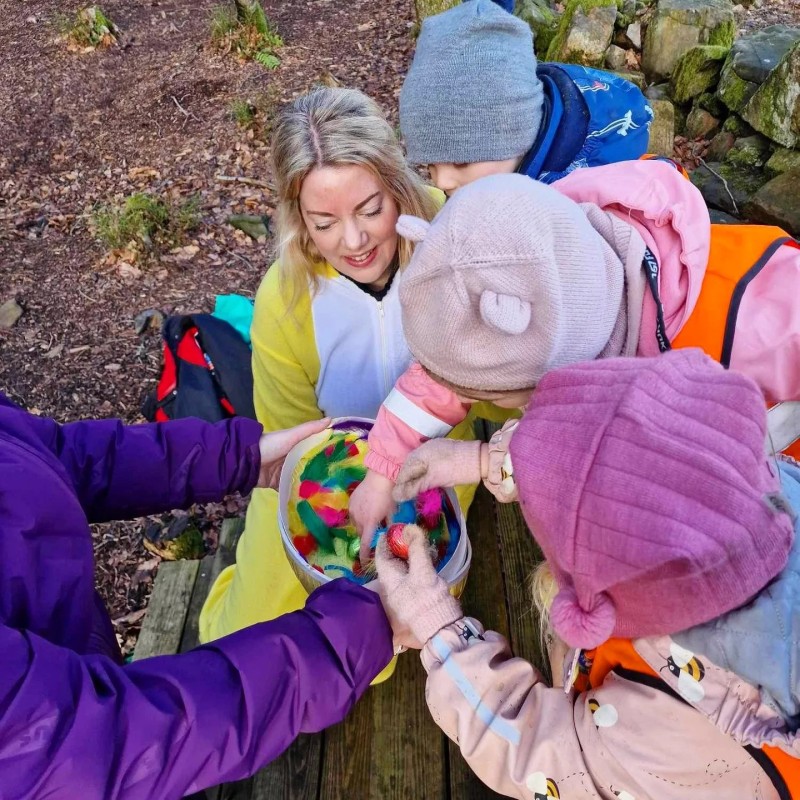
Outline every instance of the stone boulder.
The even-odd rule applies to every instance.
[[[558,18],[546,0],[516,0],[514,13],[529,25],[534,35],[534,49],[538,55],[544,56],[555,34],[558,23]]]
[[[725,160],[728,164],[753,169],[762,169],[771,155],[771,147],[769,141],[758,134],[748,137],[738,138],[728,151]]]
[[[704,139],[710,139],[718,132],[720,125],[720,120],[708,112],[698,107],[694,107],[690,112],[686,120],[686,136],[690,139],[695,139],[701,137]]]
[[[624,69],[626,65],[626,50],[616,45],[611,44],[606,53],[605,60],[605,64],[611,71],[619,71]]]
[[[617,11],[617,0],[568,0],[554,37],[547,50],[546,59],[550,61],[577,63],[595,67],[602,66],[606,51],[613,35]]]
[[[710,162],[719,162],[723,161],[727,154],[733,146],[736,141],[734,135],[729,132],[723,130],[716,134],[710,142],[705,158]]]
[[[785,172],[792,170],[800,170],[800,151],[778,147],[773,153],[765,165],[765,171],[769,177],[774,177]]]
[[[684,103],[702,94],[717,84],[722,67],[729,51],[724,46],[714,45],[698,45],[688,50],[679,60],[676,64],[671,78],[671,88],[673,99],[679,103]]]
[[[755,194],[745,209],[748,217],[758,222],[777,225],[795,235],[800,235],[800,169],[793,169],[779,175],[762,186]]]
[[[768,179],[761,172],[738,168],[732,165],[715,162],[709,162],[692,171],[691,176],[692,183],[699,188],[708,206],[737,216],[741,214],[752,198]]]
[[[648,26],[643,46],[643,69],[650,81],[659,80],[670,76],[679,59],[689,50],[699,44],[717,45],[730,48],[733,43],[736,30],[732,2],[728,0],[660,0],[653,18]]]
[[[651,123],[648,147],[647,153],[672,157],[674,148],[675,122],[674,105],[668,100],[649,100],[655,118]]]
[[[717,92],[719,96],[730,109],[738,113],[742,110],[759,87],[786,54],[800,39],[800,27],[781,25],[774,25],[753,33],[746,34],[737,40],[733,46],[723,68]]]
[[[800,142],[800,41],[793,46],[754,94],[741,112],[741,116],[756,130],[785,147],[796,147]]]

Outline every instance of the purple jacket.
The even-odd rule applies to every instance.
[[[219,499],[230,492],[251,490],[258,476],[260,424],[243,418],[214,425],[191,419],[153,425],[124,426],[120,421],[86,421],[63,425],[27,414],[0,395],[0,796],[5,800],[20,798],[178,798],[216,783],[244,778],[279,755],[300,732],[314,732],[340,721],[391,657],[391,632],[376,594],[344,581],[335,581],[312,594],[305,609],[247,629],[187,653],[148,659],[123,667],[107,611],[93,588],[93,549],[88,523],[137,516]]]

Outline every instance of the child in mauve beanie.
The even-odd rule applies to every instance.
[[[504,638],[469,618],[436,575],[422,534],[408,530],[409,560],[397,559],[382,541],[376,554],[385,607],[402,642],[420,648],[428,676],[425,697],[435,721],[457,742],[470,766],[492,789],[512,797],[627,798],[661,800],[761,797],[800,797],[800,548],[794,509],[800,506],[800,464],[772,457],[765,449],[766,409],[754,381],[722,367],[694,348],[650,358],[618,358],[571,365],[545,375],[511,439],[510,453],[523,514],[545,557],[556,591],[542,620],[565,643],[552,648],[554,686],[548,686],[535,667],[512,655]]]
[[[537,65],[530,26],[490,0],[470,0],[423,21],[414,58],[400,95],[400,124],[410,162],[428,165],[434,183],[448,194],[478,178],[492,173],[517,172],[550,183],[578,168],[640,158],[647,149],[652,112],[639,88],[613,74],[575,65],[547,63]]]
[[[449,200],[431,223],[401,215],[397,230],[418,243],[399,287],[406,341],[416,362],[400,377],[382,406],[369,438],[368,475],[351,498],[351,515],[367,538],[392,508],[391,488],[405,459],[415,459],[414,487],[420,491],[437,471],[436,461],[462,462],[467,473],[479,467],[478,443],[449,449],[439,444],[410,455],[425,439],[440,438],[465,417],[472,404],[487,401],[504,408],[523,408],[543,376],[554,369],[585,360],[656,355],[673,347],[700,347],[721,361],[725,341],[730,347],[726,365],[753,378],[769,402],[800,400],[800,252],[778,228],[712,226],[700,191],[667,165],[646,159],[577,171],[552,186],[517,175],[493,175],[471,183]]]

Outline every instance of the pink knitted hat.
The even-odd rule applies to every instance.
[[[549,369],[597,357],[607,346],[623,306],[624,268],[619,255],[591,223],[584,208],[551,187],[517,173],[484,177],[460,189],[431,222],[403,214],[396,225],[400,235],[420,243],[400,278],[403,327],[411,353],[425,367],[457,386],[488,391],[502,391],[531,388]],[[615,228],[614,240],[630,241],[633,228],[615,217],[602,215],[606,224]]]
[[[794,536],[793,524],[780,493],[780,480],[765,450],[766,413],[763,397],[752,379],[722,368],[699,350],[679,350],[653,358],[607,359],[558,369],[543,378],[511,441],[510,450],[523,513],[552,570],[559,589],[550,612],[555,632],[570,646],[592,648],[614,635],[629,638],[675,633],[714,618],[747,602],[784,568]]]

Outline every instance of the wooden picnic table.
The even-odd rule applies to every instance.
[[[457,748],[432,721],[424,699],[425,673],[416,651],[401,654],[394,675],[384,683],[369,689],[345,721],[320,733],[302,736],[279,758],[250,779],[206,790],[209,800],[476,800],[501,797],[484,786],[470,771]],[[543,662],[528,588],[530,571],[540,556],[524,524],[517,504],[498,505],[484,487],[480,487],[468,517],[468,531],[473,547],[472,566],[462,603],[465,611],[510,639],[514,652],[540,666]],[[241,531],[242,520],[226,520],[217,552],[201,561],[165,562],[160,566],[146,618],[136,649],[135,658],[186,651],[198,644],[197,627],[199,613],[210,586],[223,568],[234,561],[236,540]]]

